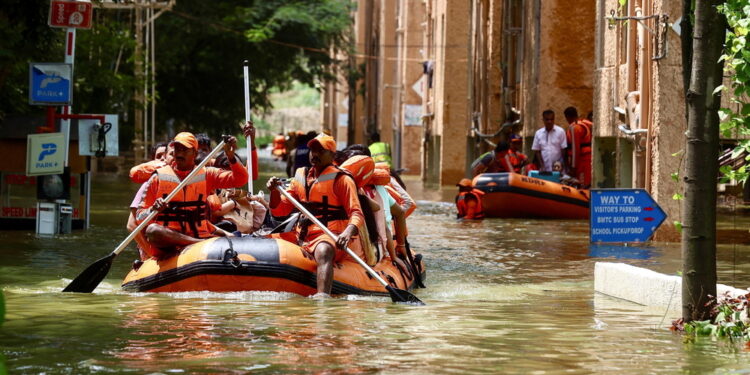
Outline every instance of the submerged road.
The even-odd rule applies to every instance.
[[[724,373],[750,369],[750,359],[740,346],[706,340],[688,344],[667,329],[673,315],[593,293],[593,269],[595,261],[621,261],[671,274],[681,269],[679,244],[660,244],[627,250],[628,259],[613,259],[623,252],[589,249],[587,221],[493,220],[478,222],[457,222],[452,204],[423,201],[408,222],[412,247],[424,255],[428,270],[427,289],[414,291],[428,306],[418,307],[391,304],[390,299],[353,297],[322,301],[276,293],[205,293],[143,294],[123,292],[119,286],[136,254],[133,247],[119,256],[108,277],[93,294],[64,294],[59,291],[89,264],[110,252],[125,236],[126,207],[137,187],[121,178],[98,177],[94,184],[93,228],[56,238],[36,238],[33,233],[1,231],[0,284],[6,297],[7,317],[0,329],[0,358],[12,374],[161,373],[351,373],[355,372],[414,373],[537,373]],[[719,282],[744,288],[750,286],[750,246],[726,244],[719,246]],[[453,192],[413,192],[423,199],[451,199]],[[726,228],[747,227],[747,218],[733,218],[720,224]]]

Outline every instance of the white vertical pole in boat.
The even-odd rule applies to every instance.
[[[251,120],[250,94],[249,91],[249,71],[248,62],[246,59],[243,64],[244,80],[245,113],[245,123],[243,126]],[[248,191],[250,194],[254,194],[253,183],[253,171],[252,148],[252,143],[250,137],[248,137],[246,149],[247,155],[248,185]]]

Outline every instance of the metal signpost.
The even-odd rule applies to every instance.
[[[644,189],[592,189],[590,205],[590,242],[595,243],[611,243],[644,242],[649,240],[655,231],[666,218],[666,214]]]

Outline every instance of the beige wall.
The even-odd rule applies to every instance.
[[[562,113],[567,106],[575,106],[583,117],[593,108],[595,36],[595,6],[583,6],[579,1],[565,0],[525,1],[525,19],[528,26],[525,30],[524,83],[523,82],[525,102],[523,110],[524,122],[524,135],[532,136],[535,131],[542,127],[541,112],[547,108],[555,111],[557,124],[566,129],[567,124]]]
[[[426,58],[425,48],[422,47],[424,32],[425,5],[422,1],[401,0],[401,16],[400,30],[403,34],[401,50],[401,60],[399,65],[401,70],[401,85],[399,107],[399,124],[401,131],[401,167],[408,169],[406,173],[419,175],[422,168],[422,156],[419,151],[421,146],[424,126],[406,126],[404,105],[422,105],[422,98],[413,88],[414,84],[424,77],[422,63]]]
[[[462,1],[438,1],[435,10],[436,15],[435,38],[435,75],[434,79],[435,111],[435,135],[441,137],[439,183],[443,185],[456,183],[465,176],[466,153],[465,145],[470,123],[468,100],[469,95],[467,82],[469,69],[467,44],[469,32],[470,3]]]
[[[604,17],[609,15],[610,11],[619,7],[617,0],[601,0],[597,6],[598,19],[597,36],[595,115],[595,131],[594,148],[605,143],[603,137],[618,138],[617,159],[613,167],[617,168],[617,185],[608,187],[624,187],[645,188],[666,212],[669,217],[657,232],[656,240],[678,241],[679,236],[672,223],[680,219],[680,202],[671,198],[679,190],[679,185],[671,177],[671,173],[680,171],[686,126],[684,111],[684,92],[682,82],[682,67],[679,35],[671,28],[666,28],[667,52],[661,59],[653,59],[659,53],[650,33],[638,23],[632,22],[627,24],[620,22],[610,28]],[[638,8],[653,9],[652,13],[644,11],[643,16],[666,13],[672,21],[682,13],[680,0],[632,0],[629,9],[622,9],[619,16],[634,15]],[[612,108],[619,107],[628,111],[628,104],[625,98],[629,91],[638,91],[642,102],[636,111],[638,122],[633,121],[633,116],[620,116]],[[617,128],[623,123],[634,129],[648,129],[648,133],[635,137],[628,137]],[[656,20],[644,21],[648,27],[654,30],[658,29]],[[608,166],[600,166],[601,161],[594,157],[595,170],[601,171]],[[601,174],[595,177],[596,182],[602,182]]]

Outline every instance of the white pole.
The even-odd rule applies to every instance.
[[[249,89],[249,71],[248,62],[249,61],[245,60],[243,65],[244,79],[244,86],[245,108],[245,124],[251,120],[250,94]],[[251,139],[252,138],[248,137],[246,151],[247,149],[247,157],[248,183],[248,191],[250,194],[254,194],[253,183],[253,171],[252,148],[252,144]]]
[[[75,76],[74,63],[76,30],[75,28],[68,28],[66,31],[66,41],[64,63],[71,64],[71,68],[74,78]],[[64,134],[65,149],[64,154],[64,166],[68,167],[69,163],[70,133],[70,120],[66,119],[62,119],[60,123],[61,130]],[[72,106],[65,106],[63,110],[63,114],[70,114],[72,111]]]

